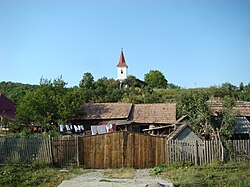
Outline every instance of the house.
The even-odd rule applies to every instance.
[[[142,133],[144,129],[148,129],[152,127],[168,126],[168,129],[176,120],[176,104],[171,103],[163,104],[141,104],[119,103],[90,103],[82,105],[81,109],[86,113],[73,120],[72,119],[72,124],[81,124],[84,126],[85,132],[89,133],[91,129],[91,126],[105,125],[110,124],[114,124],[117,131],[122,130]]]
[[[15,117],[16,107],[15,103],[10,100],[5,96],[1,93],[0,94],[0,123],[1,121],[0,126],[0,131],[3,130],[8,130],[6,127],[5,129],[6,125],[3,121],[7,118],[7,120],[13,120]]]
[[[131,114],[131,119],[133,122],[133,124],[129,130],[135,132],[143,132],[144,129],[149,129],[162,127],[162,126],[168,129],[172,127],[172,125],[176,120],[176,104],[172,103],[167,103],[169,104],[135,104],[133,110]]]
[[[250,131],[250,102],[240,101],[239,100],[233,108],[234,110],[238,112],[239,116],[236,117],[236,121],[234,125],[233,123],[233,139],[249,139],[250,137],[249,135]],[[219,111],[223,108],[223,104],[220,102],[214,101],[210,101],[209,100],[208,105],[215,113]]]
[[[173,132],[168,135],[167,140],[169,141],[173,140],[177,140],[187,142],[192,142],[190,143],[198,141],[199,143],[202,142],[203,139],[201,135],[194,131],[189,125],[185,124],[179,124],[177,128]]]
[[[250,102],[241,101],[237,101],[239,102],[236,102],[236,105],[232,108],[235,110],[238,112],[239,112],[239,116],[241,116],[246,117],[250,122]],[[219,111],[223,108],[223,104],[221,102],[215,101],[208,101],[208,105],[214,112],[218,112]]]

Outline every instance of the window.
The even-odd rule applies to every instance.
[[[123,74],[123,70],[121,70],[121,74]]]

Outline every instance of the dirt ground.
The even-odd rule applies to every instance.
[[[134,176],[131,178],[121,178],[123,179],[115,178],[109,178],[104,176],[104,174],[105,170],[98,170],[92,171],[86,174],[84,174],[72,179],[63,181],[58,187],[128,187],[126,186],[133,187],[173,187],[174,185],[168,180],[166,180],[156,177],[150,175],[150,170],[148,169],[138,169],[137,171],[136,169]]]

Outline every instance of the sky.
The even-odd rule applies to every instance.
[[[68,86],[78,86],[85,72],[90,72],[96,80],[103,77],[112,78],[117,78],[116,66],[118,63],[121,49],[122,47],[128,67],[128,74],[143,80],[146,73],[152,70],[158,70],[162,72],[168,81],[184,88],[219,86],[223,83],[228,82],[237,86],[242,82],[247,85],[250,81],[250,0],[244,0],[106,0],[0,0],[0,81],[8,81],[32,84],[39,84],[41,78],[54,79],[61,76]]]

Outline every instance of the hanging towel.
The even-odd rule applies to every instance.
[[[60,131],[61,133],[64,132],[64,126],[65,125],[61,124],[58,126],[60,127]]]
[[[98,134],[106,134],[107,133],[106,126],[102,125],[101,126],[97,126],[97,130]]]
[[[70,125],[66,125],[66,130],[69,131],[71,130],[69,126]]]
[[[74,126],[74,130],[76,134],[78,132],[78,128],[75,124]]]
[[[97,126],[91,126],[91,133],[92,135],[96,135],[97,133]]]

